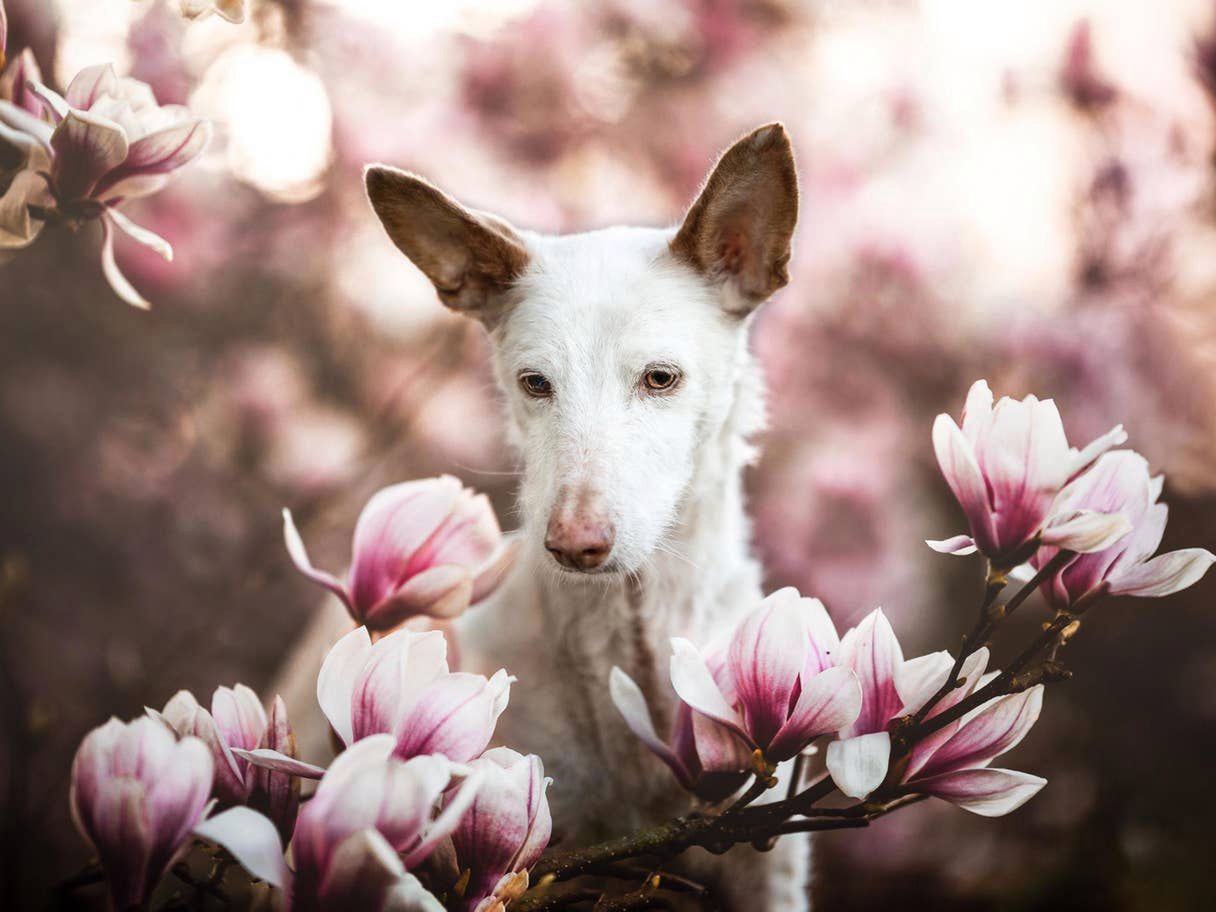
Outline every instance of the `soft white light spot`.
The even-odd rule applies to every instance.
[[[55,0],[59,26],[54,72],[54,78],[60,86],[67,86],[75,75],[86,67],[102,63],[113,63],[119,73],[125,73],[130,67],[130,55],[127,45],[127,34],[131,23],[144,15],[151,4],[146,0],[137,3],[130,0]]]
[[[529,12],[538,5],[539,0],[448,0],[442,3],[431,0],[322,0],[327,4],[342,10],[345,14],[371,23],[384,30],[424,39],[443,31],[455,31],[480,37],[489,35],[504,24]]]
[[[228,164],[233,174],[276,200],[298,202],[315,196],[321,190],[321,179],[331,160],[332,111],[324,85],[316,74],[300,65],[284,50],[240,45],[225,52],[208,69],[191,102],[193,110],[214,120],[226,140]]]

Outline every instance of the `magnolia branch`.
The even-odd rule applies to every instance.
[[[756,757],[757,773],[744,793],[719,814],[691,814],[630,835],[588,847],[545,856],[532,869],[533,889],[512,906],[520,912],[541,912],[589,901],[588,890],[551,893],[553,884],[589,874],[604,874],[616,863],[646,858],[661,866],[694,846],[719,854],[743,843],[769,850],[782,835],[865,827],[878,818],[928,798],[890,780],[895,771],[902,769],[915,744],[994,699],[1072,677],[1055,659],[1059,648],[1077,631],[1080,622],[1068,612],[1059,612],[1005,669],[969,696],[931,717],[929,712],[962,683],[960,676],[966,658],[983,646],[1006,619],[1073,555],[1061,551],[1002,606],[996,603],[1007,582],[1004,573],[989,571],[976,625],[969,634],[945,682],[917,712],[892,722],[892,752],[889,779],[866,800],[843,807],[817,807],[819,803],[838,791],[834,781],[827,776],[798,792],[804,756],[796,761],[785,800],[754,806],[753,802],[777,782],[764,772],[764,756]],[[666,903],[645,885],[633,892],[617,897],[602,896],[595,909],[663,908]],[[656,871],[653,877],[661,881],[666,875]],[[1034,662],[1046,653],[1043,663]]]

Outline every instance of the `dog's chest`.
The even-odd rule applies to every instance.
[[[758,588],[753,567],[747,566],[728,584],[683,571],[672,579],[646,579],[609,586],[537,584],[537,575],[518,571],[491,602],[469,613],[461,622],[462,665],[487,674],[503,666],[519,679],[512,689],[510,706],[500,719],[495,741],[541,756],[554,782],[549,794],[557,833],[568,839],[605,838],[688,810],[688,798],[680,792],[666,767],[630,733],[608,695],[608,679],[613,665],[621,667],[645,691],[657,731],[667,735],[676,701],[669,680],[670,638],[676,635],[707,643],[716,632],[713,628],[753,601]]]

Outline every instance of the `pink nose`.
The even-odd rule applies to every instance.
[[[614,527],[606,519],[585,515],[571,515],[559,510],[550,519],[545,540],[545,547],[561,565],[574,570],[591,571],[601,566],[610,555],[614,542]]]

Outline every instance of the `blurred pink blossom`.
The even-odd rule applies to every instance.
[[[80,833],[95,849],[107,876],[113,908],[123,911],[142,904],[163,874],[187,846],[190,833],[203,816],[212,783],[213,767],[212,754],[198,738],[189,737],[178,741],[166,727],[150,718],[141,718],[125,724],[114,718],[88,734],[80,745],[72,766],[70,804],[73,818]]]
[[[1060,87],[1067,98],[1080,110],[1090,112],[1102,110],[1115,102],[1119,94],[1118,89],[1100,73],[1094,61],[1094,57],[1091,22],[1083,20],[1076,24],[1069,38],[1064,62],[1059,75]]]
[[[1078,612],[1106,594],[1151,597],[1166,596],[1197,583],[1216,560],[1216,555],[1203,548],[1187,548],[1151,557],[1161,543],[1168,516],[1168,506],[1158,502],[1163,486],[1163,476],[1150,477],[1147,460],[1131,450],[1118,450],[1104,454],[1090,470],[1068,486],[1060,496],[1063,509],[1119,513],[1129,521],[1131,532],[1103,550],[1073,556],[1044,583],[1041,591],[1050,604],[1059,610]],[[1055,548],[1043,548],[1030,560],[1037,569],[1047,565],[1059,551]]]
[[[238,24],[243,22],[245,18],[245,0],[179,0],[182,15],[191,19],[201,18],[215,14],[229,22]]]
[[[126,303],[145,308],[149,305],[117,268],[113,250],[113,226],[170,260],[173,250],[164,239],[133,223],[115,207],[125,200],[150,194],[164,187],[172,173],[198,156],[210,140],[211,128],[207,121],[190,117],[184,107],[158,106],[149,86],[136,80],[118,77],[110,64],[88,67],[73,79],[64,98],[36,81],[26,84],[41,102],[52,123],[34,120],[21,125],[49,161],[49,193],[53,197],[55,215],[71,222],[100,218],[103,229],[102,269],[112,288]],[[12,102],[0,101],[0,121],[12,127],[16,112]],[[36,201],[25,200],[25,209]]]
[[[487,596],[501,580],[513,557],[513,547],[503,539],[493,509],[484,495],[476,495],[451,476],[402,483],[382,489],[371,498],[358,518],[354,535],[352,563],[346,584],[331,574],[313,568],[289,510],[284,510],[284,532],[289,555],[302,574],[337,595],[357,622],[377,631],[389,630],[416,615],[450,619]]]
[[[29,83],[40,83],[42,79],[41,71],[31,49],[26,47],[4,68],[0,80],[0,100],[5,100],[35,116],[41,116],[42,106],[36,95],[29,88]]]

